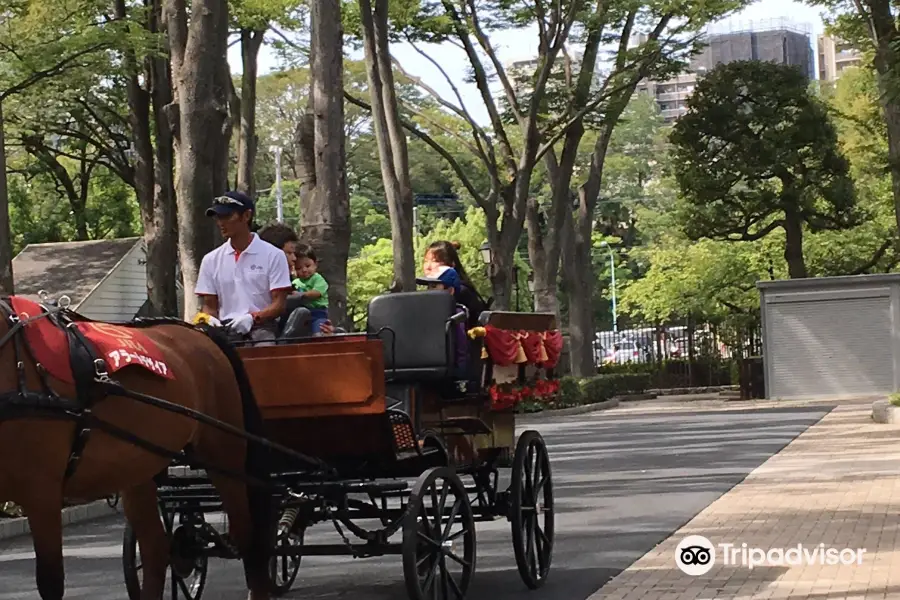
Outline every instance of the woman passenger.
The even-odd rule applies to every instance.
[[[461,281],[461,289],[457,299],[458,303],[466,307],[469,317],[467,328],[477,327],[480,314],[487,309],[487,304],[480,295],[465,270],[459,258],[458,251],[460,246],[459,242],[437,241],[427,247],[423,263],[423,271],[426,276],[431,276],[439,266],[446,266],[455,269]]]

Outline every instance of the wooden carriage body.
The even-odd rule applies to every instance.
[[[457,309],[450,296],[442,292],[425,291],[383,295],[372,300],[367,332],[284,341],[274,346],[247,346],[240,349],[270,439],[297,451],[317,457],[354,476],[415,476],[431,464],[422,454],[420,441],[427,431],[444,445],[444,461],[461,468],[487,464],[509,466],[516,443],[514,410],[495,410],[488,392],[489,384],[523,378],[531,367],[524,365],[496,366],[478,338],[467,338],[469,362],[466,374],[453,373],[451,362],[455,351],[451,319]],[[521,331],[550,331],[557,327],[553,314],[502,312],[484,312],[479,322],[482,326]]]

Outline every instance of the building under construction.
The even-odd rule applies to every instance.
[[[787,19],[773,19],[765,21],[737,24],[730,22],[709,27],[706,33],[706,47],[691,61],[688,71],[666,81],[644,80],[638,87],[638,91],[643,91],[655,96],[663,117],[668,122],[673,121],[686,112],[686,101],[692,92],[699,77],[719,64],[743,60],[757,60],[797,66],[811,79],[815,79],[815,62],[811,38],[811,28],[798,25]]]

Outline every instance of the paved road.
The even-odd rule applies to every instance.
[[[715,412],[623,413],[616,411],[550,419],[536,426],[547,438],[553,463],[557,504],[556,537],[553,571],[545,588],[529,594],[519,578],[512,553],[508,524],[505,520],[479,525],[477,570],[468,597],[472,600],[582,600],[673,532],[825,414],[828,408],[811,407],[773,410]],[[391,600],[406,598],[399,556],[377,559],[307,558],[290,598],[316,599]],[[125,598],[121,569],[121,520],[113,518],[66,529],[67,599],[109,600]],[[29,537],[0,543],[0,600],[34,600],[33,563]],[[213,560],[205,599],[237,600],[245,598],[240,564]],[[321,535],[330,537],[326,524],[321,524]]]

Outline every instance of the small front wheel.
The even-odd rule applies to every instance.
[[[199,600],[205,587],[208,570],[208,558],[198,547],[186,526],[182,526],[177,529],[172,537],[171,550],[171,560],[169,568],[169,580],[172,600]],[[142,584],[142,565],[137,538],[130,524],[126,524],[123,540],[123,566],[126,589],[130,600],[140,600]]]
[[[521,578],[529,589],[537,589],[543,586],[549,573],[551,563],[554,537],[554,506],[552,480],[549,456],[545,443],[539,432],[528,429],[519,438],[514,455],[511,479],[509,517],[511,522],[513,546],[517,565]]]

